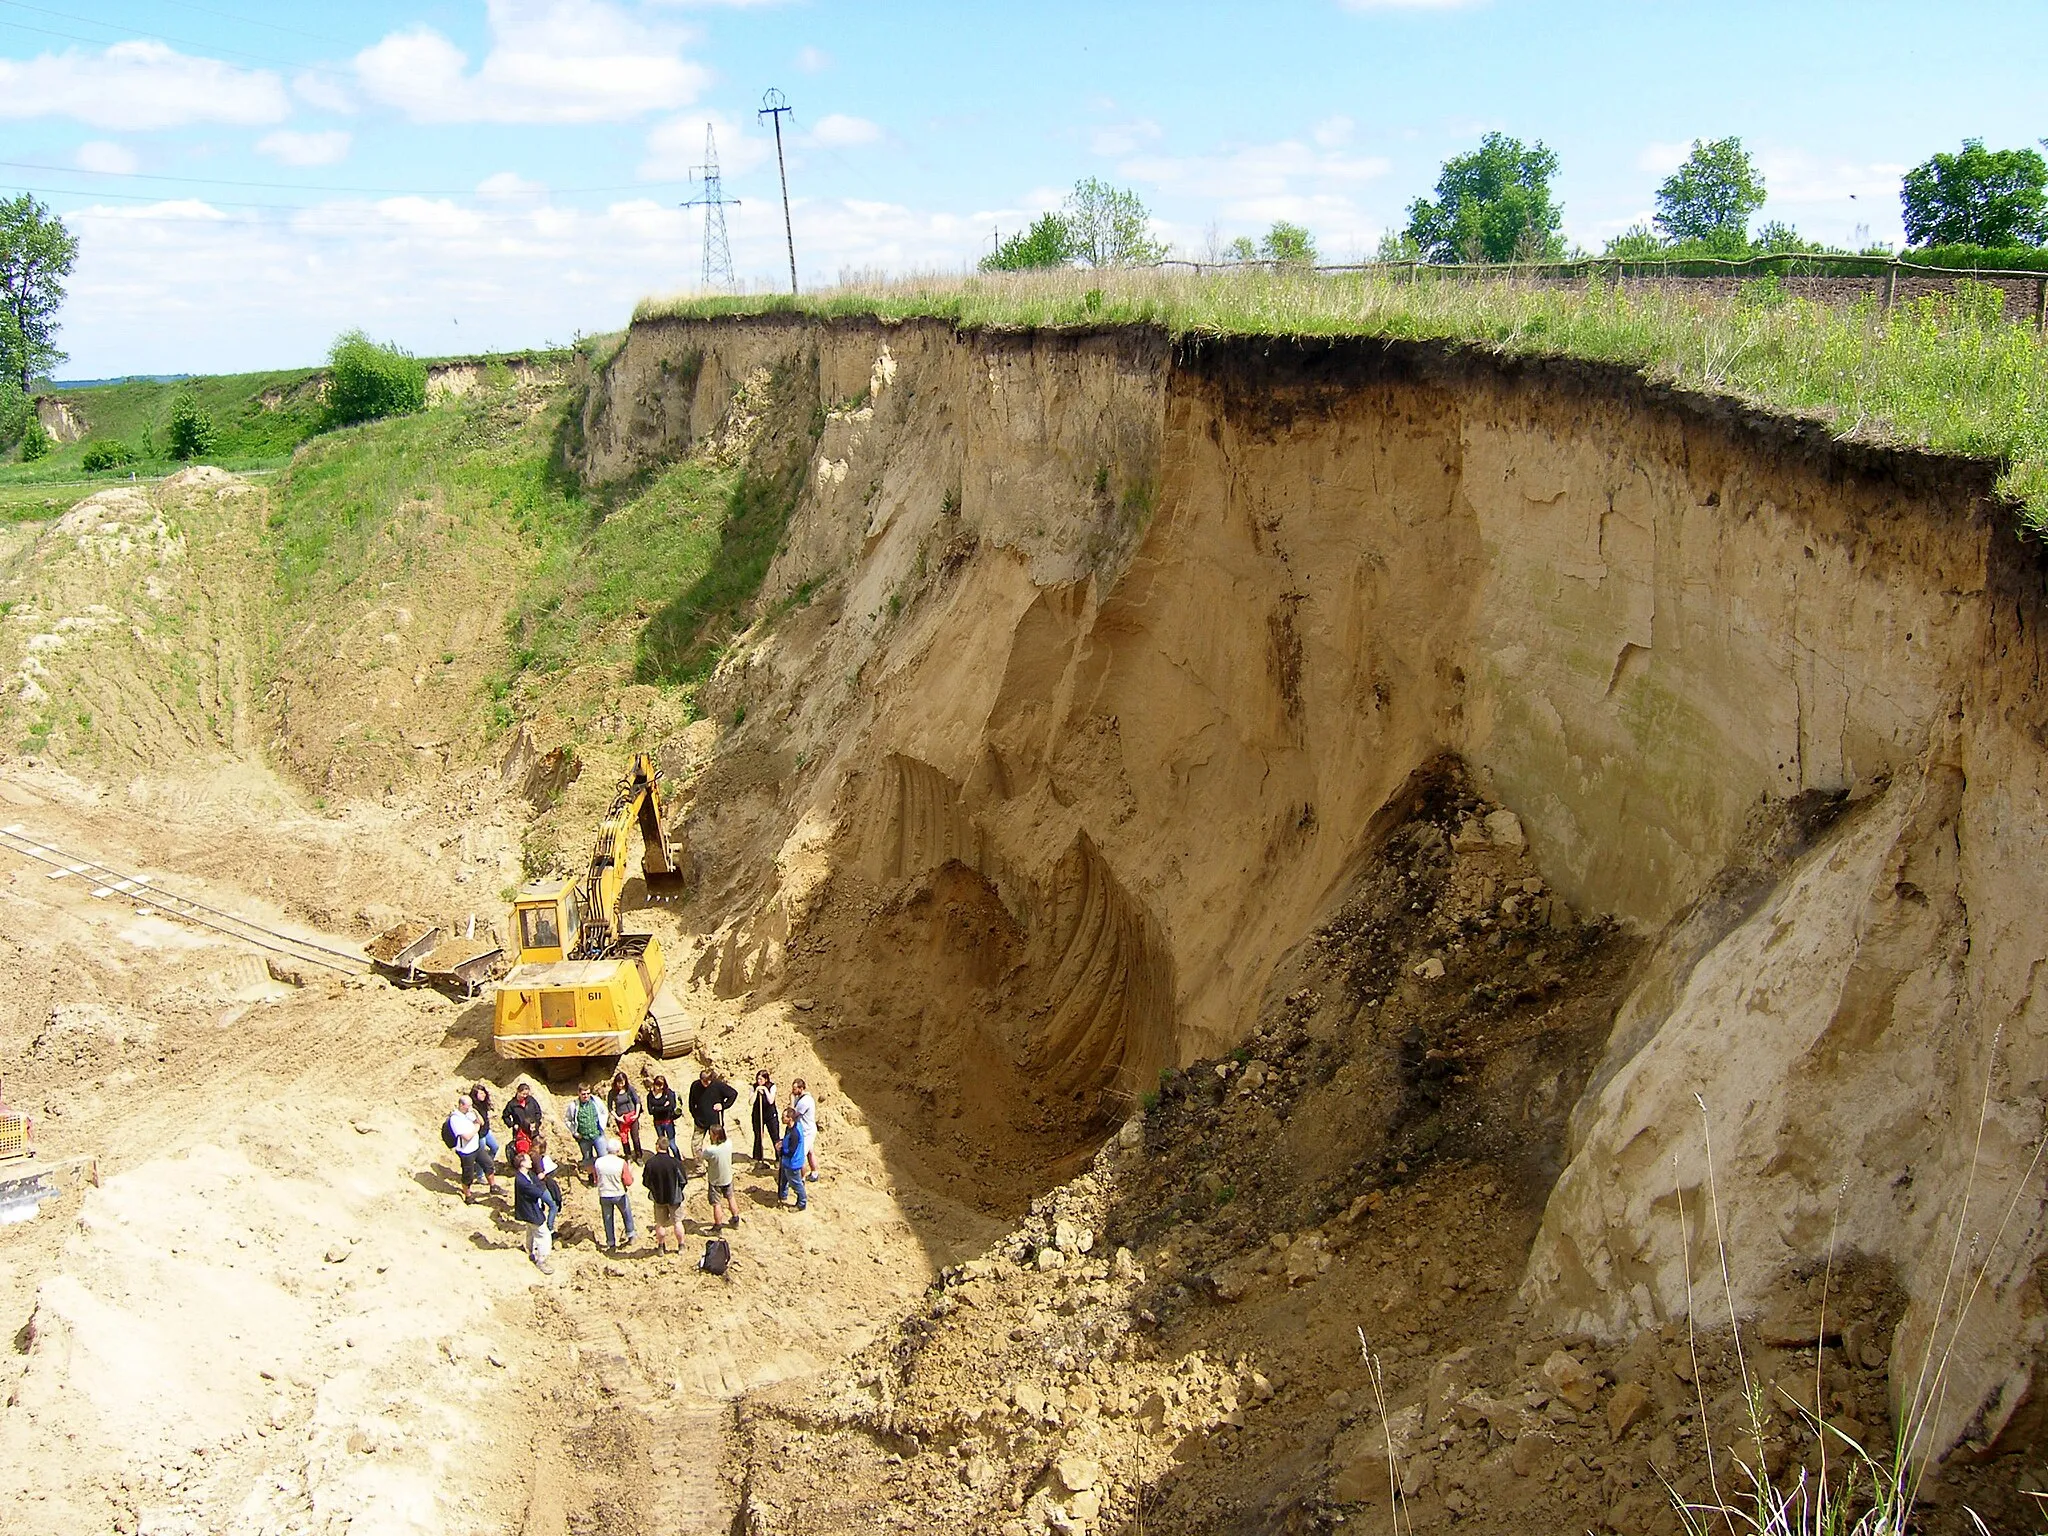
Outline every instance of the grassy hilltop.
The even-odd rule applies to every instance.
[[[1630,364],[1661,380],[1824,421],[1844,438],[1912,444],[2001,462],[2000,486],[2034,529],[2048,528],[2048,347],[2029,319],[2007,320],[1998,289],[1964,279],[1951,295],[1915,300],[1886,313],[1874,299],[1839,308],[1791,296],[1774,277],[1751,282],[1732,298],[1680,289],[1435,276],[1425,269],[1409,278],[1398,272],[1313,273],[1253,269],[1185,275],[1143,269],[932,277],[845,286],[798,298],[780,294],[647,301],[639,317],[799,312],[903,318],[926,315],[973,326],[1018,327],[1146,323],[1177,333],[1370,336],[1467,341],[1512,354],[1549,354]]]

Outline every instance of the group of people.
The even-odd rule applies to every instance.
[[[637,1175],[652,1205],[652,1231],[658,1251],[680,1253],[687,1170],[677,1128],[685,1111],[690,1125],[690,1153],[705,1183],[713,1236],[742,1223],[733,1192],[736,1144],[725,1121],[738,1102],[739,1092],[707,1064],[680,1101],[666,1078],[643,1067],[638,1090],[621,1070],[601,1092],[585,1084],[563,1110],[564,1127],[577,1146],[579,1170],[597,1194],[606,1250],[616,1252],[621,1237],[629,1248],[639,1235],[630,1193]],[[551,1273],[549,1257],[565,1202],[558,1163],[549,1150],[547,1113],[529,1083],[521,1080],[499,1118],[511,1141],[513,1217],[526,1227],[528,1255],[543,1273]],[[753,1164],[764,1172],[772,1156],[777,1174],[777,1204],[808,1210],[807,1184],[816,1180],[816,1102],[803,1079],[793,1079],[786,1116],[772,1075],[764,1069],[755,1074],[751,1112]],[[443,1140],[460,1162],[465,1202],[498,1196],[497,1161],[502,1149],[494,1125],[490,1087],[479,1081],[458,1097],[443,1127]],[[653,1152],[643,1148],[642,1121],[653,1123]]]

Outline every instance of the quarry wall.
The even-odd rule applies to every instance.
[[[1379,340],[1172,339],[1151,330],[1016,333],[774,316],[721,322],[643,321],[593,379],[580,430],[586,473],[614,480],[727,432],[740,385],[777,368],[807,370],[824,420],[807,488],[763,593],[767,622],[720,669],[713,696],[746,701],[745,763],[700,788],[689,840],[726,911],[717,980],[732,989],[772,983],[784,949],[828,891],[883,893],[951,859],[980,872],[1016,920],[1044,982],[1042,1002],[1008,1037],[1014,1058],[1063,1091],[1135,1093],[1160,1065],[1226,1047],[1242,1032],[1271,976],[1372,846],[1376,816],[1419,763],[1455,751],[1518,816],[1571,921],[1610,917],[1655,938],[1574,1129],[1522,1292],[1552,1322],[1607,1336],[1721,1303],[1706,1202],[1716,1196],[1738,1311],[1782,1309],[1833,1249],[1889,1265],[1912,1301],[1892,1349],[1902,1410],[1925,1397],[1929,1447],[2034,1432],[2043,1212],[2033,1167],[2048,1058],[2034,978],[2048,952],[2041,564],[1980,464],[1835,442],[1817,427],[1658,387],[1625,369]]]

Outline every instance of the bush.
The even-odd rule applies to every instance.
[[[117,468],[132,462],[137,458],[134,450],[126,443],[113,439],[94,440],[85,447],[81,462],[82,468],[89,472],[94,472]]]
[[[330,352],[326,394],[326,414],[329,425],[340,426],[419,411],[425,406],[427,373],[425,365],[397,347],[375,344],[360,329],[338,337]]]
[[[24,462],[38,460],[46,456],[50,447],[50,440],[39,419],[31,415],[21,439],[20,457]]]
[[[1044,214],[1025,231],[1001,242],[997,250],[980,261],[982,271],[1012,271],[1054,268],[1068,265],[1076,254],[1072,235],[1066,222],[1058,212],[1049,212]]]
[[[1969,245],[1946,245],[1910,249],[1900,253],[1900,259],[1906,263],[1947,269],[2048,271],[2048,250],[2034,247],[1989,247]]]
[[[181,391],[173,400],[169,416],[168,444],[170,456],[181,461],[187,461],[213,452],[218,444],[218,431],[211,417],[201,409],[190,391]]]
[[[30,423],[36,419],[33,402],[12,379],[0,377],[0,451],[10,448],[23,439]]]

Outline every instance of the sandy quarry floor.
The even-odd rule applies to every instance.
[[[488,1050],[488,1009],[362,977],[283,985],[248,947],[137,910],[0,853],[0,983],[15,1001],[0,1027],[8,1099],[37,1114],[42,1157],[60,1169],[64,1193],[34,1221],[0,1229],[0,1303],[14,1347],[0,1357],[0,1528],[149,1533],[367,1531],[665,1532],[726,1528],[734,1498],[718,1448],[729,1401],[742,1389],[806,1373],[861,1346],[947,1263],[988,1243],[997,1224],[946,1194],[898,1184],[877,1137],[777,1004],[751,1011],[691,993],[712,1047],[742,1082],[757,1061],[812,1080],[821,1097],[823,1179],[807,1216],[774,1210],[772,1176],[741,1178],[746,1216],[729,1284],[641,1245],[613,1260],[593,1247],[594,1198],[575,1190],[552,1280],[531,1269],[504,1201],[465,1208],[435,1128],[457,1086],[480,1075],[506,1094],[516,1079]],[[317,910],[347,939],[367,931],[349,915],[440,878],[452,913],[478,900],[451,858],[438,873],[417,846],[456,832],[488,864],[503,824],[485,796],[464,827],[447,825],[444,807],[372,807],[340,818],[252,810],[285,798],[229,782],[174,796],[155,785],[109,794],[17,760],[0,769],[6,821],[274,923]],[[692,942],[662,913],[684,974]],[[704,1228],[701,1186],[692,1187],[691,1228]],[[697,1063],[667,1067],[680,1085]]]

